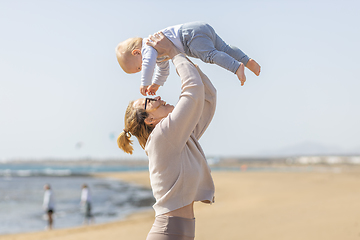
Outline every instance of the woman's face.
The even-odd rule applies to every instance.
[[[174,107],[173,105],[168,104],[167,105],[165,101],[161,100],[160,96],[153,98],[141,98],[135,101],[133,105],[133,107],[137,108],[141,108],[144,109],[149,113],[149,115],[147,119],[155,120],[154,125],[155,125],[163,118],[173,111]],[[146,109],[145,109],[145,105],[146,105]]]

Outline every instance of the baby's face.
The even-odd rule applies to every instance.
[[[127,68],[125,72],[130,74],[140,72],[142,68],[142,56],[140,55],[134,55],[136,56],[131,56],[127,63]]]

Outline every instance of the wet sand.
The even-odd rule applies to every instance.
[[[195,203],[196,229],[196,240],[238,240],[243,239],[250,240],[326,240],[360,240],[360,170],[347,167],[345,171],[338,168],[324,168],[314,172],[212,172],[216,188],[215,204],[211,205]],[[117,239],[145,240],[154,220],[154,211],[149,211],[131,215],[126,220],[122,221],[84,227],[18,234],[0,236],[1,240],[94,240]],[[97,177],[109,177],[132,182],[149,187],[149,178],[147,172],[131,172],[129,173],[114,173],[98,174]]]

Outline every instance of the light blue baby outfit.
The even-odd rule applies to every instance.
[[[172,41],[177,48],[188,56],[198,58],[207,63],[214,63],[234,73],[235,74],[240,65],[241,61],[245,66],[249,60],[249,57],[238,48],[227,44],[218,36],[210,25],[202,22],[192,22],[166,28],[161,31],[168,39]],[[141,85],[146,86],[151,85],[152,82],[162,86],[165,82],[169,74],[169,62],[163,58],[157,58],[157,52],[153,47],[146,45],[146,40],[144,38],[142,48],[142,68]],[[156,67],[154,79],[152,79]]]

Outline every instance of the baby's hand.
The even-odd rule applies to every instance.
[[[147,96],[146,91],[147,93],[147,88],[150,86],[142,86],[141,84],[140,88],[140,92],[143,96]]]
[[[146,92],[150,95],[156,95],[156,92],[160,86],[160,85],[153,83],[152,85],[148,86]]]

